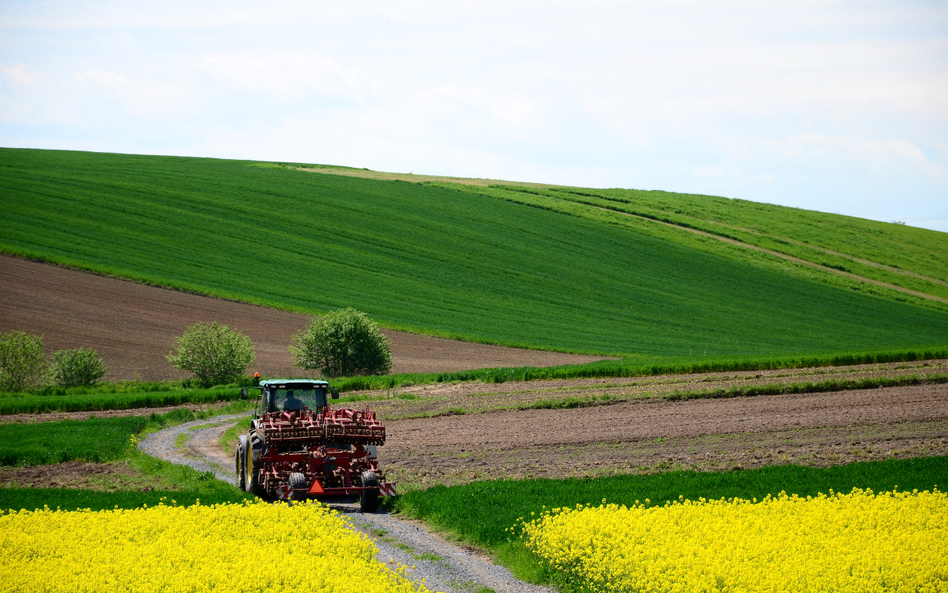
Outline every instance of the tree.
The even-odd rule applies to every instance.
[[[93,384],[106,373],[107,369],[95,350],[79,348],[75,349],[60,350],[54,353],[51,358],[50,368],[53,380],[56,384],[62,387],[84,386]]]
[[[289,350],[295,356],[296,366],[304,369],[319,370],[328,377],[386,374],[391,371],[392,361],[389,340],[379,332],[378,325],[370,320],[365,314],[350,307],[313,319],[308,329],[294,335]]]
[[[20,331],[15,331],[8,334],[0,334],[0,388],[5,392],[14,392],[38,387],[42,381],[47,370],[47,365],[43,356],[43,337],[34,335],[31,330],[30,334]]]
[[[219,326],[215,323],[210,324],[196,323],[189,326],[181,337],[177,338],[177,353],[173,352],[166,357],[175,368],[192,372],[195,378],[204,387],[232,382],[239,378],[256,359],[251,339],[237,331],[232,331],[226,326]]]

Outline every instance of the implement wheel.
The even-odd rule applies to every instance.
[[[362,473],[362,487],[367,489],[361,492],[360,497],[360,509],[362,513],[370,512],[374,512],[378,509],[379,503],[379,495],[378,480],[374,471],[367,470]]]
[[[309,488],[304,474],[299,472],[290,473],[289,480],[289,485],[292,490],[292,499],[295,501],[301,501],[306,500]]]

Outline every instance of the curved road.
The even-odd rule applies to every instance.
[[[398,562],[411,568],[406,575],[416,582],[423,581],[429,590],[450,593],[473,593],[485,587],[499,593],[546,592],[551,590],[516,580],[507,569],[492,564],[489,558],[470,550],[461,548],[428,531],[418,522],[401,520],[384,511],[366,514],[360,512],[357,504],[332,504],[333,508],[340,512],[354,529],[368,535],[379,549],[377,560],[384,562]],[[193,421],[151,434],[139,444],[139,448],[147,454],[176,464],[189,466],[201,472],[212,472],[219,479],[236,486],[232,457],[217,445],[222,434],[239,420],[247,418],[245,413]],[[190,434],[184,445],[176,447],[179,435]]]

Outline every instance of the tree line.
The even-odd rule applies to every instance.
[[[308,328],[295,334],[289,347],[298,368],[320,371],[326,378],[388,374],[392,368],[391,343],[380,331],[378,325],[361,312],[349,307],[312,319]],[[105,375],[107,368],[95,350],[81,348],[57,351],[47,360],[43,354],[43,337],[20,331],[0,335],[0,390],[7,392],[23,391],[49,385],[64,387],[91,385]],[[173,367],[193,374],[194,380],[203,387],[230,383],[239,379],[257,361],[251,339],[239,331],[212,322],[191,324],[176,341],[176,348],[165,357]]]

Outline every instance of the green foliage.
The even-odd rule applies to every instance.
[[[28,394],[0,395],[0,415],[26,413],[71,412],[133,409],[192,404],[212,404],[218,402],[237,402],[241,400],[240,391],[238,387],[218,387],[207,389],[179,389],[155,391],[127,392],[108,392],[74,393],[66,396],[58,395]]]
[[[293,343],[289,348],[295,359],[295,363],[299,368],[320,370],[328,377],[383,375],[391,371],[392,363],[390,340],[380,333],[378,325],[365,314],[349,307],[313,319],[308,329],[293,336]]]
[[[520,204],[503,188],[493,195],[463,191],[461,186],[440,187],[303,172],[239,161],[6,149],[0,150],[0,223],[4,227],[0,250],[170,287],[313,314],[350,306],[367,313],[382,326],[475,341],[566,351],[675,360],[726,357],[774,357],[806,353],[925,348],[946,344],[948,314],[894,301],[915,298],[880,287],[873,297],[863,283],[829,285],[824,275],[781,260],[678,230],[641,218],[553,196],[519,193]],[[943,233],[776,207],[757,216],[749,204],[702,196],[666,196],[669,210],[678,199],[683,206],[734,202],[764,229],[786,217],[797,226],[815,225],[813,231],[780,230],[798,243],[829,235],[844,222],[847,245],[821,243],[828,248],[947,282],[939,254],[948,250]],[[605,200],[618,209],[624,203]]]
[[[42,382],[47,370],[47,366],[43,356],[43,337],[20,331],[14,331],[8,334],[0,334],[0,390],[7,392],[17,392],[38,387]]]
[[[95,462],[108,462],[122,457],[129,447],[130,438],[146,426],[148,419],[141,416],[80,420],[66,420],[54,422],[0,424],[0,465],[19,466],[52,464],[76,460]]]
[[[791,465],[722,472],[673,472],[644,476],[627,475],[590,479],[499,481],[476,482],[464,486],[450,487],[439,486],[400,495],[394,503],[398,511],[455,534],[468,543],[494,550],[509,544],[513,538],[506,529],[514,526],[518,519],[549,508],[582,504],[599,505],[604,498],[611,503],[631,505],[638,501],[659,505],[682,496],[694,500],[700,497],[711,499],[738,497],[747,499],[785,492],[805,496],[829,491],[848,492],[855,487],[881,491],[944,488],[948,469],[948,457],[939,457],[859,463],[827,468],[811,468]]]
[[[56,351],[51,358],[51,371],[55,384],[63,388],[92,385],[107,372],[107,368],[95,350],[80,348]]]
[[[177,353],[169,354],[167,358],[175,368],[192,372],[199,383],[205,387],[232,382],[239,378],[256,359],[250,338],[237,331],[232,331],[226,326],[218,326],[216,322],[211,324],[195,323],[188,327],[183,336],[177,339]]]

